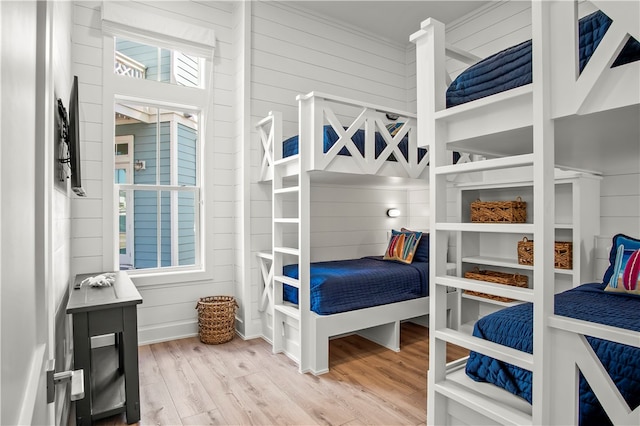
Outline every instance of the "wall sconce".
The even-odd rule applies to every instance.
[[[147,169],[146,168],[146,162],[143,160],[139,160],[134,162],[134,167],[135,171],[139,171]]]
[[[399,217],[401,213],[399,209],[396,208],[392,208],[387,210],[387,216],[393,218]]]

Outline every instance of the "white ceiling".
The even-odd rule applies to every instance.
[[[321,1],[311,0],[286,1],[286,2],[326,16],[335,21],[341,21],[402,45],[409,43],[409,36],[420,28],[420,23],[427,18],[432,17],[446,24],[451,22],[482,6],[488,1],[464,1],[452,0],[446,1],[424,0],[420,1],[386,0],[372,1],[366,0]]]

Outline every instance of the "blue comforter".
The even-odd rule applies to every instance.
[[[455,106],[504,91],[528,84],[532,82],[532,42],[529,40],[518,45],[508,48],[489,57],[468,68],[455,79],[449,87],[446,94],[447,107]],[[581,19],[579,23],[579,44],[580,72],[584,68],[612,22],[610,18],[602,12],[598,11]],[[640,59],[640,43],[631,37],[611,67],[623,65]]]
[[[323,128],[323,142],[324,140],[323,152],[325,153],[336,143],[339,138],[333,127],[326,124]],[[288,139],[283,142],[283,158],[298,154],[298,148],[299,138],[297,135]],[[364,156],[365,131],[359,128],[351,138],[361,155]],[[386,141],[380,133],[376,131],[375,136],[375,158],[377,159],[382,152],[387,146]],[[408,160],[408,137],[406,136],[400,142],[398,146],[405,159]],[[418,148],[418,162],[426,155],[427,150],[423,148]],[[350,156],[351,155],[345,146],[339,151],[338,155]],[[392,154],[387,161],[396,161],[395,156]]]
[[[605,284],[598,283],[583,285],[555,296],[555,314],[632,330],[640,331],[640,297],[603,291]],[[532,354],[532,304],[526,303],[499,311],[478,320],[474,328],[473,335],[527,352]],[[640,349],[595,338],[587,337],[588,341],[598,356],[625,399],[632,409],[640,405]],[[492,383],[531,402],[532,398],[532,374],[528,371],[472,351],[466,366],[466,374],[476,381]],[[580,385],[580,425],[602,425],[611,424],[588,384],[581,374]]]
[[[311,310],[321,315],[326,315],[403,301],[428,296],[428,263],[415,261],[410,264],[406,264],[391,260],[383,260],[381,256],[371,256],[358,259],[318,262],[312,263],[310,268],[311,280],[310,286],[311,300]],[[284,285],[284,300],[298,304],[298,293],[296,288]],[[283,273],[287,276],[298,279],[298,264],[284,266]]]

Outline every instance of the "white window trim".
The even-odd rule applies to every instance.
[[[120,168],[117,166],[123,166],[127,172],[127,183],[132,183],[134,170],[133,161],[133,157],[134,135],[124,135],[122,136],[116,136],[114,146],[120,144],[127,144],[128,148],[128,154],[122,158],[116,157],[114,162],[116,168]],[[131,255],[131,263],[135,257],[135,247],[132,233],[133,227],[133,220],[134,210],[133,197],[127,193],[126,200],[127,198],[126,241],[127,252]],[[118,255],[120,265],[121,262],[121,256]]]
[[[186,52],[205,58],[212,57],[216,42],[215,33],[213,29],[203,26],[201,22],[182,15],[179,21],[163,11],[151,8],[147,5],[129,2],[102,1],[102,29],[104,34],[117,35],[127,38],[134,38],[150,44]]]
[[[196,209],[196,218],[199,222],[200,232],[196,237],[196,249],[199,253],[200,264],[192,267],[182,266],[127,271],[131,276],[137,286],[150,286],[198,281],[209,281],[213,279],[213,243],[206,243],[208,225],[205,220],[209,215],[204,212],[212,210],[212,197],[207,197],[207,190],[211,191],[213,187],[213,172],[204,167],[204,158],[213,158],[213,144],[206,141],[213,141],[212,85],[213,63],[213,48],[209,52],[210,56],[204,57],[206,78],[206,88],[173,87],[169,84],[135,79],[114,74],[112,65],[115,59],[114,36],[123,34],[113,34],[114,29],[110,28],[103,36],[103,141],[113,141],[115,124],[114,120],[113,107],[116,101],[151,102],[160,106],[163,102],[188,110],[201,111],[201,121],[198,136],[197,154],[199,171],[197,184],[200,188],[200,209]],[[116,212],[116,187],[113,182],[114,151],[112,143],[105,143],[103,150],[103,195],[103,266],[106,271],[119,269],[119,265],[117,252],[118,242],[118,216]],[[136,38],[127,32],[128,39],[150,43],[161,46],[167,46],[167,42],[159,35],[151,41],[148,33],[142,38]],[[157,100],[157,84],[162,84],[163,91],[168,94]],[[183,48],[182,44],[173,48]]]

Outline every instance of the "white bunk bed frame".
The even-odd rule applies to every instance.
[[[400,351],[400,322],[429,314],[428,297],[329,315],[319,315],[310,310],[310,194],[312,177],[327,176],[326,172],[384,176],[426,180],[428,176],[428,152],[420,162],[417,157],[416,119],[414,114],[334,96],[314,92],[297,97],[299,108],[299,154],[282,159],[282,114],[274,111],[256,125],[261,142],[262,154],[260,177],[262,181],[272,181],[273,221],[273,252],[258,254],[264,287],[259,309],[272,315],[273,353],[283,352],[298,363],[300,372],[309,372],[318,375],[329,371],[328,342],[331,337],[355,332],[366,338],[395,351]],[[327,153],[323,153],[323,128],[325,122],[330,124],[339,136],[339,140]],[[335,110],[345,107],[360,109],[356,119],[344,129]],[[282,301],[282,285],[286,283],[299,289],[299,307]],[[397,115],[404,124],[394,137],[385,128],[385,114]],[[282,271],[284,263],[299,263],[299,280],[295,280],[274,271]],[[283,206],[285,197],[297,199],[298,205],[297,217],[286,217]],[[364,157],[360,153],[351,139],[355,131],[362,128],[365,133]],[[375,132],[380,132],[388,145],[379,157],[375,158]],[[408,134],[409,145],[408,162],[404,158],[397,145]],[[284,234],[293,233],[292,227],[297,227],[297,240],[293,242]],[[352,156],[337,155],[344,146],[348,149]],[[451,306],[456,307],[456,298],[453,294],[448,297]],[[385,161],[391,154],[395,154],[396,162]]]
[[[428,145],[431,158],[430,177],[431,232],[430,269],[430,331],[427,424],[578,424],[578,371],[583,373],[614,424],[640,424],[640,409],[630,410],[584,337],[588,335],[640,348],[640,333],[554,315],[554,288],[554,269],[553,250],[542,249],[554,246],[554,127],[559,119],[640,105],[640,61],[608,69],[630,35],[640,41],[640,2],[591,1],[593,5],[608,15],[614,21],[580,76],[576,59],[578,3],[566,1],[532,1],[533,83],[458,106],[446,109],[445,26],[431,18],[423,22],[420,30],[410,38],[417,46],[418,134],[420,145]],[[526,225],[447,223],[447,175],[532,164],[534,172],[534,223]],[[461,278],[447,273],[445,256],[441,250],[448,233],[453,232],[517,232],[532,233],[536,242],[533,289],[521,289]],[[447,327],[445,311],[440,310],[448,287],[473,290],[533,303],[533,355],[482,340]],[[492,385],[472,382],[464,373],[464,360],[446,365],[446,342],[453,343],[529,370],[533,373],[533,405]],[[447,165],[444,150],[454,148],[473,153],[497,155],[501,158],[458,165]],[[516,144],[515,140],[528,138],[528,146]]]

